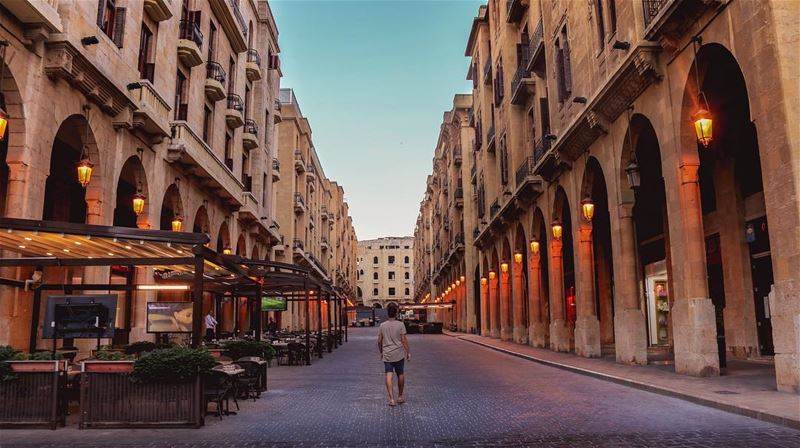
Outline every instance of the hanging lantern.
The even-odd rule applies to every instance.
[[[89,183],[90,183],[94,164],[87,158],[84,158],[79,164],[77,168],[78,180],[82,187],[86,188]]]
[[[698,143],[707,149],[712,141],[712,127],[713,121],[710,113],[706,108],[701,108],[692,116]]]
[[[182,231],[182,227],[183,221],[181,217],[176,215],[171,222],[172,231],[175,232],[180,232]]]
[[[581,205],[582,213],[587,222],[591,222],[594,215],[595,205],[592,200],[591,197],[587,196],[582,200]]]
[[[460,280],[463,284],[465,281],[465,276],[463,275],[461,277],[460,275]]]
[[[223,250],[223,254],[226,255],[232,255],[232,249],[229,247],[225,247]]]
[[[508,263],[504,263],[506,262],[502,263],[501,264],[501,272],[503,273],[507,273],[509,268],[509,267]]]
[[[530,247],[531,251],[534,255],[538,255],[540,250],[540,244],[537,239],[533,239],[530,243]]]
[[[138,216],[144,211],[145,203],[146,196],[140,192],[137,192],[133,197],[132,204],[134,213]]]
[[[487,285],[488,281],[486,277],[481,277],[480,282],[483,286]]]
[[[6,132],[9,117],[5,110],[1,107],[0,108],[0,141],[4,140]]]
[[[631,162],[626,166],[625,170],[628,182],[630,188],[635,190],[639,188],[641,184],[641,180],[640,171],[639,167],[635,160],[631,160]]]
[[[518,252],[514,254],[514,261],[517,263],[521,263],[523,260],[523,254]]]
[[[489,274],[489,278],[490,280],[494,280],[496,278],[496,274],[495,271],[490,271]]]
[[[455,283],[456,287],[457,287],[461,285],[461,282],[459,278],[458,281],[457,279]]]
[[[555,220],[552,224],[552,234],[554,239],[556,240],[560,240],[562,236],[562,234],[563,228],[560,222],[561,221]]]

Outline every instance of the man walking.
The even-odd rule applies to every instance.
[[[406,335],[405,325],[396,319],[398,311],[396,304],[390,304],[387,308],[388,320],[380,325],[379,329],[378,346],[385,368],[385,383],[388,394],[390,406],[394,406],[405,402],[404,388],[405,383],[404,370],[404,360],[411,360],[411,354]],[[398,398],[395,402],[393,391],[393,383],[392,374],[397,374],[398,386]]]
[[[210,342],[216,338],[216,334],[215,330],[218,323],[210,310],[209,310],[206,316],[205,316],[206,336],[207,341]]]

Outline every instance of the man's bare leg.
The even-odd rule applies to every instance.
[[[389,372],[385,374],[385,382],[389,400],[390,405],[394,405],[395,403],[394,397],[393,394],[393,382],[392,378],[393,372]]]
[[[399,376],[398,374],[398,390],[399,388],[398,401],[401,402],[401,403],[405,401],[404,390],[405,377],[404,374],[400,374]]]

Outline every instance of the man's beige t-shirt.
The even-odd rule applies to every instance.
[[[402,342],[402,335],[406,334],[405,326],[402,322],[395,320],[389,320],[380,324],[380,330],[382,337],[382,358],[384,362],[396,362],[405,358],[405,351]]]

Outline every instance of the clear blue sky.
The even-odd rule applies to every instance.
[[[279,30],[283,77],[280,86],[294,88],[302,111],[311,123],[314,142],[326,175],[342,183],[359,239],[412,234],[425,186],[425,178],[431,171],[433,155],[444,111],[451,109],[454,94],[471,91],[471,83],[465,79],[468,65],[464,52],[472,21],[482,1],[336,1],[272,0],[270,4]]]

